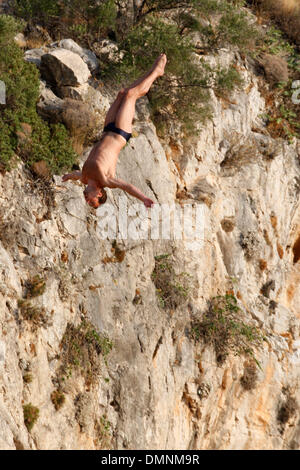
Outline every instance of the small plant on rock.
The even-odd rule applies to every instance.
[[[95,381],[101,370],[101,356],[106,363],[107,356],[112,348],[112,342],[104,335],[99,334],[90,322],[83,320],[77,327],[69,322],[60,345],[62,352],[61,357],[62,363],[58,373],[58,381],[60,385],[71,376],[73,371],[79,371],[84,377],[87,384],[91,384]]]
[[[18,299],[18,307],[20,312],[23,319],[31,323],[34,329],[38,328],[37,327],[45,325],[47,323],[47,319],[45,313],[45,309],[37,306],[33,306],[30,301],[22,299]]]
[[[103,415],[102,417],[101,415],[99,422],[96,423],[95,426],[96,431],[99,441],[100,448],[109,448],[111,444],[111,424],[109,420],[107,419],[105,415]]]
[[[26,291],[27,289],[26,295],[26,299],[42,295],[45,292],[46,286],[45,280],[39,275],[37,275],[27,281],[26,282]]]
[[[243,375],[240,380],[242,386],[245,390],[249,391],[255,388],[256,387],[257,379],[257,365],[255,361],[251,360],[247,361],[244,367],[244,371]]]
[[[29,432],[32,429],[39,416],[39,409],[31,404],[31,403],[28,404],[23,406],[24,422]]]
[[[190,277],[188,273],[183,272],[179,274],[176,274],[169,254],[164,254],[155,256],[155,267],[151,276],[156,288],[156,291],[159,301],[161,307],[168,310],[175,309],[186,302],[189,292],[189,284],[188,282]]]
[[[232,294],[227,294],[224,296],[217,296],[212,298],[207,312],[205,312],[201,320],[194,320],[191,325],[191,336],[196,341],[202,340],[207,344],[211,344],[215,350],[217,362],[222,365],[229,353],[232,352],[236,355],[243,354],[253,359],[260,368],[260,365],[254,354],[254,347],[260,345],[265,338],[257,327],[243,321],[243,313],[237,303],[236,297]]]
[[[57,389],[58,390],[54,390],[51,394],[51,400],[54,406],[56,411],[58,411],[63,405],[65,401],[65,396],[63,392],[61,390]]]
[[[31,383],[33,379],[33,377],[31,373],[26,372],[23,376],[23,381],[27,384]]]

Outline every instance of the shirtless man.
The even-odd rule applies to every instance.
[[[106,118],[103,133],[99,142],[95,144],[83,166],[82,171],[75,171],[63,176],[62,181],[73,180],[79,180],[87,186],[84,191],[84,196],[87,203],[92,207],[96,208],[105,203],[107,197],[104,188],[119,188],[142,201],[146,207],[150,207],[155,203],[133,185],[115,177],[116,167],[119,153],[131,137],[132,127],[132,122],[134,117],[136,100],[147,94],[153,82],[159,77],[163,75],[167,59],[165,54],[160,54],[152,67],[147,73],[137,80],[129,87],[121,90],[108,112]]]

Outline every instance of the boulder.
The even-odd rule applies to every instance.
[[[76,142],[77,148],[78,153],[81,153],[83,144],[87,136],[91,135],[96,126],[96,118],[91,107],[86,103],[68,98],[63,100],[63,104],[61,116],[61,120],[69,131],[72,142]]]
[[[77,87],[69,86],[61,86],[57,91],[58,95],[62,98],[70,98],[81,101],[84,101],[88,94],[90,87],[89,83],[85,83]]]
[[[97,118],[98,123],[97,124],[98,133],[94,138],[99,138],[101,134],[106,114],[110,106],[110,102],[108,98],[101,93],[98,89],[96,89],[88,83],[75,87],[65,86],[59,87],[56,91],[60,98],[67,99],[65,98],[70,98],[73,100],[80,101],[86,103]]]
[[[62,49],[57,49],[43,55],[41,59],[41,73],[46,80],[59,86],[77,86],[86,82],[91,75],[89,68],[79,55],[71,51],[60,48]]]
[[[93,43],[92,48],[97,57],[104,61],[109,61],[114,63],[118,63],[119,62],[123,59],[124,55],[124,51],[119,51],[117,44],[112,41],[108,39],[105,39],[98,42]]]
[[[24,48],[27,46],[26,38],[25,37],[23,33],[18,33],[14,38],[14,40],[17,44],[19,47]]]
[[[37,66],[40,67],[41,63],[41,58],[45,53],[46,52],[42,49],[44,48],[36,48],[34,49],[30,49],[26,51],[25,52],[24,57],[25,61],[33,63]]]
[[[45,82],[40,81],[40,96],[39,101],[37,104],[37,110],[41,117],[50,121],[56,123],[60,121],[63,107],[63,100],[58,97],[48,88],[46,86]]]
[[[86,63],[90,70],[92,72],[98,69],[99,67],[99,62],[96,56],[93,52],[88,49],[83,48],[74,41],[75,40],[69,39],[61,39],[57,44],[58,47],[71,51],[75,53],[80,56],[85,63]]]

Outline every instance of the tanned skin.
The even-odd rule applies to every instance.
[[[84,191],[84,196],[87,203],[94,208],[98,208],[101,204],[97,198],[103,196],[102,188],[111,188],[119,188],[143,202],[148,209],[155,203],[143,194],[140,190],[133,185],[115,177],[117,163],[119,154],[121,150],[126,144],[126,139],[122,136],[112,132],[104,132],[101,137],[100,141],[95,144],[83,166],[82,171],[76,171],[64,175],[62,179],[63,182],[70,180],[78,180],[87,185]],[[132,133],[132,123],[135,112],[135,106],[137,99],[147,94],[153,82],[159,77],[163,75],[167,59],[165,54],[160,54],[151,69],[144,75],[127,88],[121,90],[116,99],[108,111],[105,122],[105,127],[109,122],[114,122],[117,127],[129,133]]]

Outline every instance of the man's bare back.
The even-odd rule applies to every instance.
[[[155,79],[164,74],[164,70],[167,60],[165,54],[161,54],[157,59],[152,68],[144,76],[137,80],[128,88],[120,91],[115,101],[110,108],[106,116],[104,132],[99,142],[95,144],[82,168],[82,172],[78,171],[62,176],[64,182],[70,179],[78,180],[87,185],[84,194],[87,203],[95,208],[102,204],[106,201],[106,196],[105,187],[112,188],[119,188],[142,201],[146,207],[150,207],[155,203],[143,194],[140,190],[131,184],[115,177],[117,161],[120,151],[124,147],[131,136],[133,116],[134,118],[136,100],[147,93]]]

